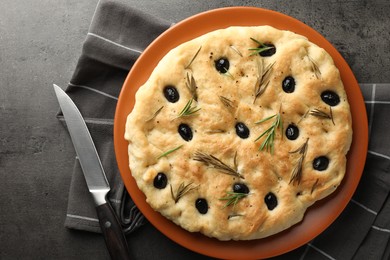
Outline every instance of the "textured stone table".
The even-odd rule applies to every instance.
[[[52,0],[31,1],[13,0],[2,0],[0,6],[0,188],[0,259],[105,259],[109,258],[101,235],[86,232],[67,230],[63,225],[67,204],[68,190],[75,154],[66,132],[55,117],[58,107],[52,88],[53,81],[65,88],[72,74],[81,50],[97,1],[75,0],[60,1]],[[390,82],[390,61],[389,57],[390,43],[390,3],[386,0],[364,1],[275,1],[271,0],[257,1],[253,0],[235,1],[129,0],[136,8],[175,22],[202,11],[224,6],[241,5],[256,6],[278,11],[297,18],[315,29],[326,37],[340,52],[351,67],[360,83],[381,83]],[[149,224],[128,237],[129,247],[136,259],[179,259],[188,258],[198,259],[203,257],[181,247],[168,239]]]

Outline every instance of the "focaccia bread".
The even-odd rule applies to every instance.
[[[128,141],[129,162],[132,175],[152,208],[190,232],[198,232],[222,240],[248,240],[266,237],[284,230],[301,221],[307,208],[314,203],[335,191],[345,175],[346,157],[352,138],[352,126],[350,109],[339,71],[328,53],[301,35],[267,26],[251,27],[231,27],[211,32],[184,43],[173,49],[163,57],[147,81],[137,92],[135,107],[128,117],[125,136]]]

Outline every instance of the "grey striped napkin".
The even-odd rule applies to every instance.
[[[124,80],[133,64],[145,47],[161,33],[171,26],[171,22],[160,19],[130,8],[125,0],[101,0],[97,8],[73,76],[66,91],[75,102],[84,116],[96,145],[112,189],[108,198],[122,221],[125,232],[130,232],[143,224],[145,219],[132,202],[128,195],[120,177],[116,163],[113,147],[113,121],[117,99]],[[336,221],[322,234],[306,245],[274,259],[390,259],[390,202],[389,198],[390,184],[390,135],[387,131],[390,127],[390,84],[360,84],[365,99],[369,121],[370,141],[367,161],[362,179],[356,192],[347,207]],[[68,207],[65,225],[70,228],[96,232],[100,232],[92,200],[87,190],[80,166],[76,158],[69,194]],[[60,113],[58,119],[63,120]]]
[[[120,219],[126,233],[129,233],[144,223],[145,219],[135,206],[124,187],[116,162],[113,144],[113,121],[116,105],[122,84],[130,69],[143,50],[154,39],[171,25],[171,23],[148,15],[132,9],[127,6],[125,1],[107,1],[101,0],[98,5],[82,49],[82,53],[77,65],[73,76],[68,85],[66,91],[78,107],[85,120],[95,144],[112,190],[108,195],[109,200]],[[70,188],[65,226],[71,228],[101,233],[92,199],[88,191],[80,165],[76,157]],[[63,121],[63,117],[59,113],[58,118]]]

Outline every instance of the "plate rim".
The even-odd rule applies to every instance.
[[[120,174],[127,190],[135,203],[151,224],[166,236],[175,242],[188,249],[204,255],[220,258],[266,258],[276,256],[288,252],[305,244],[323,232],[341,213],[348,203],[357,187],[362,174],[366,158],[368,146],[368,122],[363,97],[355,77],[348,64],[332,44],[311,27],[292,17],[282,13],[258,7],[236,6],[213,9],[199,13],[183,20],[168,29],[159,36],[147,47],[134,64],[124,83],[119,96],[114,119],[114,147]],[[191,233],[183,229],[153,210],[146,202],[143,194],[138,188],[128,168],[127,143],[123,136],[125,123],[129,109],[126,98],[132,97],[140,86],[140,82],[134,83],[135,74],[150,56],[157,54],[156,48],[161,47],[160,45],[167,42],[172,35],[182,35],[179,41],[184,42],[201,35],[208,31],[238,25],[264,25],[278,18],[277,25],[269,24],[279,29],[286,29],[304,35],[311,41],[323,48],[331,55],[340,72],[347,94],[351,109],[353,128],[353,140],[348,157],[355,156],[358,160],[352,165],[347,160],[347,172],[339,188],[331,195],[317,202],[306,211],[304,219],[299,223],[282,232],[267,238],[248,241],[220,241],[216,239],[207,237],[198,233]],[[315,232],[301,234],[300,238],[288,243],[283,242],[283,237],[290,237],[294,230],[301,227],[310,216],[310,212],[325,207],[331,203],[334,208],[333,214],[325,221],[320,223]],[[185,34],[185,31],[195,24],[205,24],[205,21],[213,16],[224,17],[229,15],[242,16],[243,20],[238,23],[230,19],[226,21],[225,27],[210,25],[205,28],[197,29],[195,33]],[[261,19],[255,21],[251,18],[244,19],[248,14],[262,15]],[[357,170],[351,177],[351,167]],[[357,122],[362,123],[359,127],[355,126]],[[161,59],[155,59],[155,65]],[[346,187],[353,187],[346,191]],[[267,247],[266,251],[260,249]],[[166,54],[160,54],[161,58]],[[340,193],[344,196],[340,199]],[[136,88],[132,88],[133,83]]]

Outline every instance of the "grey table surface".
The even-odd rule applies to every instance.
[[[0,259],[109,259],[102,235],[66,229],[63,225],[66,211],[68,194],[68,185],[70,181],[75,153],[67,133],[55,117],[58,107],[52,88],[54,82],[65,88],[73,72],[95,8],[98,0],[37,0],[33,1],[15,0],[1,0],[0,5],[0,199]],[[256,0],[236,1],[128,0],[134,7],[154,15],[176,22],[197,13],[214,8],[235,5],[244,5],[261,7],[281,12],[294,17],[309,25],[326,37],[339,51],[351,67],[359,83],[390,83],[390,60],[389,56],[390,44],[390,4],[388,0],[324,1],[320,0],[304,1]],[[176,244],[168,239],[149,224],[128,237],[129,247],[136,259],[179,259],[186,258],[199,259],[203,257]]]

